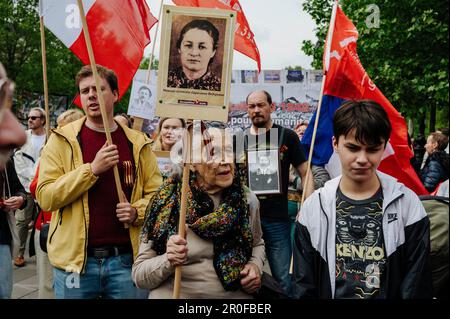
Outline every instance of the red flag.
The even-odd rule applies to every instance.
[[[358,38],[358,31],[351,21],[347,17],[338,5],[336,15],[330,48],[325,47],[324,58],[324,72],[326,72],[326,78],[324,94],[334,96],[345,99],[370,99],[376,102],[382,106],[388,114],[392,127],[392,131],[389,142],[392,147],[391,155],[383,159],[378,169],[396,178],[419,195],[428,194],[410,163],[413,153],[408,145],[407,138],[407,126],[405,120],[370,79],[362,65],[358,56],[356,43]]]
[[[240,4],[238,0],[229,0],[225,1],[217,0],[172,0],[174,4],[179,6],[200,7],[214,8],[232,10],[237,12],[237,22],[235,32],[235,36],[234,49],[249,57],[257,62],[259,73],[261,70],[261,66],[260,55],[253,34]]]
[[[151,13],[149,8],[144,0],[88,0],[83,3],[96,63],[113,70],[117,74],[119,86],[119,100],[128,88],[141,62],[145,47],[150,43],[150,30],[157,20]],[[85,65],[90,63],[76,0],[41,0],[40,6],[41,14],[44,18],[44,23]],[[79,96],[74,103],[81,106]]]

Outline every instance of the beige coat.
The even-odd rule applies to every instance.
[[[242,290],[236,291],[225,291],[217,275],[213,266],[213,245],[212,241],[202,239],[187,227],[187,233],[188,261],[182,268],[182,274],[180,294],[180,299],[202,299],[206,298],[210,299],[235,298],[250,298],[252,297]],[[140,243],[139,252],[132,269],[132,279],[139,288],[151,289],[149,299],[168,299],[172,298],[174,282],[174,267],[170,265],[166,254],[158,255],[152,248],[152,241],[146,243]],[[250,219],[253,235],[253,247],[252,256],[249,262],[256,264],[262,274],[263,267],[265,256],[265,249],[260,222],[259,207],[259,202],[253,192],[247,194],[247,200],[250,206]]]

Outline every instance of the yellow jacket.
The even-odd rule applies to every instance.
[[[50,225],[47,246],[48,254],[50,262],[53,266],[66,271],[79,273],[83,272],[86,264],[89,220],[88,191],[96,182],[98,178],[92,172],[90,163],[84,163],[81,148],[77,138],[86,118],[86,117],[54,130],[42,152],[36,196],[42,209],[53,213]],[[135,183],[133,187],[130,204],[137,209],[138,217],[129,230],[134,256],[138,255],[139,237],[144,218],[146,208],[151,198],[162,182],[162,178],[158,167],[156,158],[151,149],[150,144],[151,140],[142,133],[121,125],[129,141],[133,146],[133,155],[136,165]]]

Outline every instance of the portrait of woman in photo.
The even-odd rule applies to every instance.
[[[221,77],[216,75],[211,66],[218,48],[219,38],[220,32],[210,21],[202,19],[195,19],[187,23],[182,29],[176,42],[176,51],[178,55],[178,65],[170,65],[168,74],[167,87],[195,89],[213,91],[221,91]]]

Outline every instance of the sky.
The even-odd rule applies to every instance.
[[[262,69],[283,69],[288,66],[300,66],[307,69],[311,67],[312,58],[304,54],[301,50],[302,40],[316,40],[314,33],[315,24],[308,13],[304,12],[302,6],[303,0],[239,0],[248,22],[255,36],[256,43],[260,52]],[[256,62],[235,50],[233,61],[233,69],[246,69],[248,70],[257,69]],[[161,0],[146,0],[154,16],[158,16]],[[159,28],[155,49],[155,57],[159,57],[160,30]],[[151,52],[152,43],[145,49],[145,56],[149,56]],[[156,26],[151,29],[151,37],[153,42]],[[164,0],[164,4],[171,5],[173,4],[171,0]]]

